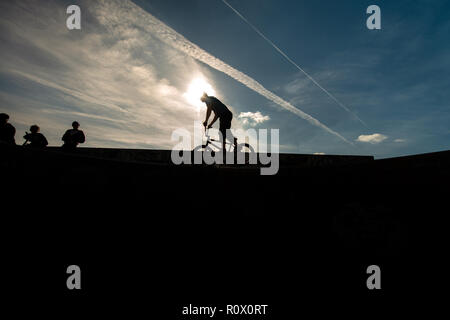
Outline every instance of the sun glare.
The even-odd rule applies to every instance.
[[[193,80],[192,80],[188,87],[187,91],[186,91],[183,95],[190,105],[197,107],[197,111],[198,110],[204,106],[204,103],[200,101],[200,98],[205,91],[208,95],[215,95],[215,91],[213,88],[205,79],[201,78],[197,78]]]

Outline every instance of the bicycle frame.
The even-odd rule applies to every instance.
[[[213,146],[219,150],[222,150],[222,144],[220,140],[211,138],[211,137],[209,134],[209,129],[205,127],[205,131],[204,134],[207,140],[206,141],[206,146],[212,145]],[[226,139],[224,136],[225,141],[225,145],[229,145],[227,152],[231,152],[231,147],[233,146],[234,148],[234,144],[229,142],[228,143]],[[212,142],[218,142],[221,144],[216,144]]]

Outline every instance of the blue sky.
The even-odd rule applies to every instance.
[[[446,1],[317,1],[235,0],[227,1],[341,102],[366,123],[366,128],[350,113],[343,109],[275,50],[220,0],[84,1],[55,1],[3,1],[0,5],[0,111],[11,115],[10,122],[17,127],[17,142],[32,123],[37,123],[52,145],[60,145],[60,137],[73,120],[78,120],[88,136],[86,146],[98,147],[145,148],[172,148],[171,133],[179,127],[192,131],[193,121],[204,119],[204,109],[189,100],[190,86],[196,78],[211,85],[216,95],[234,111],[233,128],[276,128],[280,130],[280,151],[292,153],[369,154],[379,158],[449,149],[450,101],[450,45],[450,3]],[[82,12],[82,29],[70,31],[65,27],[66,9],[69,4],[78,4]],[[366,7],[375,3],[381,8],[382,30],[368,30],[366,26]],[[324,126],[319,126],[305,119],[300,112],[288,110],[291,106],[313,117]],[[350,143],[329,132],[337,133]]]

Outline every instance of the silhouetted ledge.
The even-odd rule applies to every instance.
[[[419,168],[426,167],[431,167],[443,169],[448,169],[450,166],[450,150],[444,151],[428,153],[413,155],[390,158],[380,159],[376,160],[376,165],[381,166],[390,167],[394,169],[400,168],[409,169]]]
[[[106,166],[113,163],[117,165],[130,165],[137,164],[146,166],[149,171],[152,166],[158,172],[163,168],[178,168],[195,167],[221,169],[240,169],[237,171],[259,172],[262,165],[258,164],[254,165],[216,165],[210,166],[200,165],[173,165],[171,158],[171,150],[122,149],[104,148],[78,148],[72,152],[68,152],[59,147],[49,147],[45,149],[35,149],[19,146],[0,145],[0,149],[4,155],[0,164],[4,167],[17,167],[22,161],[39,161],[42,165],[51,164],[55,161],[62,160],[71,162],[71,166],[83,165],[90,166]],[[450,150],[431,153],[375,160],[373,156],[343,155],[319,155],[297,154],[279,154],[279,163],[280,171],[289,174],[297,170],[310,169],[341,169],[348,172],[348,170],[368,169],[378,171],[421,169],[430,169],[448,172],[450,160]]]
[[[5,156],[1,164],[4,167],[17,168],[22,165],[24,170],[31,171],[31,167],[54,172],[58,170],[67,171],[80,170],[85,173],[89,172],[110,170],[128,172],[133,175],[137,172],[145,172],[146,176],[157,175],[175,175],[206,173],[204,174],[260,175],[262,167],[270,167],[271,163],[262,165],[259,160],[261,155],[257,154],[258,159],[257,164],[217,164],[213,165],[197,164],[190,164],[174,165],[171,159],[172,150],[119,149],[105,148],[88,148],[80,147],[70,153],[59,147],[49,147],[45,149],[35,149],[19,146],[8,146],[2,145]],[[289,175],[300,172],[304,175],[307,168],[310,174],[317,170],[350,167],[354,168],[374,162],[373,156],[335,155],[279,154],[278,174]],[[191,160],[194,156],[191,151],[187,151]]]
[[[172,150],[157,150],[135,149],[92,148],[79,147],[74,154],[98,158],[130,162],[136,162],[158,164],[172,164],[171,157]],[[307,167],[324,167],[341,165],[366,163],[374,160],[373,156],[338,155],[319,155],[297,154],[279,154],[280,165],[284,166]],[[49,147],[48,149],[52,151],[63,151],[58,147]]]

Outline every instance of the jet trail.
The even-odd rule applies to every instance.
[[[355,118],[367,128],[367,126],[363,120],[361,119],[336,98],[327,90],[323,87],[313,78],[287,55],[277,46],[268,38],[257,28],[250,22],[238,11],[233,7],[225,0],[221,1],[226,5],[233,11],[248,25],[259,35],[265,40],[278,52],[289,62],[299,70],[306,76],[318,87],[325,93],[340,106],[346,111],[353,115]]]
[[[98,1],[99,4],[97,12],[99,21],[114,34],[119,26],[124,26],[130,28],[139,28],[156,37],[163,42],[199,61],[225,74],[241,83],[262,96],[297,115],[314,125],[321,128],[338,137],[342,140],[352,145],[354,144],[313,117],[297,108],[291,104],[267,89],[258,82],[252,78],[215,57],[188,40],[182,35],[177,32],[149,13],[130,1],[108,0]]]

